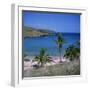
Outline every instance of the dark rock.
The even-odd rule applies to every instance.
[[[36,69],[40,68],[39,67],[39,65],[36,64],[32,66],[35,68]]]

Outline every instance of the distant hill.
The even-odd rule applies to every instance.
[[[24,37],[37,37],[42,36],[53,35],[57,32],[51,30],[45,29],[38,29],[31,27],[25,27],[24,25],[23,29]]]

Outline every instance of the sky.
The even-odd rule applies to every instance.
[[[57,32],[70,33],[80,33],[80,14],[76,14],[64,13],[53,13],[43,12],[45,13],[38,12],[24,11],[23,12],[23,22],[24,26],[32,27],[42,29],[47,29],[52,30]]]

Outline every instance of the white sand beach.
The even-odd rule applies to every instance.
[[[24,58],[30,60],[28,61],[24,61],[24,70],[31,69],[33,68],[33,65],[37,65],[37,63],[39,62],[35,61],[33,63],[34,57],[30,57],[28,56]],[[51,62],[47,62],[45,65],[45,66],[56,65],[54,64],[59,64],[60,60],[60,57],[56,56],[50,56],[52,57],[52,61]],[[65,58],[62,58],[62,63],[65,62],[69,62],[69,60]]]

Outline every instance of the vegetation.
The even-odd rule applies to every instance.
[[[31,73],[27,74],[28,70],[24,71],[24,76],[27,77],[34,77],[47,76],[56,76],[60,75],[58,76],[69,75],[80,75],[80,64],[79,60],[75,60],[71,62],[63,62],[63,64],[58,64],[50,66],[47,66],[47,68],[43,67],[37,69],[33,69],[32,68]]]
[[[24,32],[24,37],[35,37],[44,36],[51,35],[55,34],[55,32],[50,30],[44,29],[38,29],[30,27],[24,27],[23,30],[24,28],[23,32],[24,30],[23,34]]]
[[[61,34],[58,34],[57,38],[56,43],[58,47],[60,55],[60,62],[62,62],[61,54],[63,46],[63,45],[65,42],[65,41]]]
[[[50,56],[46,54],[46,49],[45,48],[41,48],[40,53],[39,55],[35,57],[35,61],[37,61],[39,66],[42,67],[44,66],[44,64],[51,61],[51,57]]]
[[[72,45],[70,46],[66,49],[66,51],[64,57],[68,58],[70,61],[77,59],[79,59],[80,53],[80,48],[75,47],[77,46]]]
[[[80,46],[80,41],[77,41],[76,44],[78,46]]]

